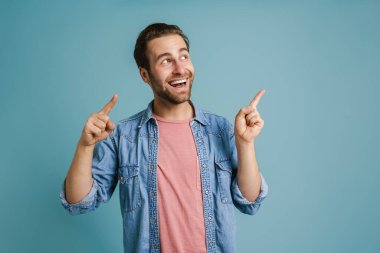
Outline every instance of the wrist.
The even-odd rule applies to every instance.
[[[82,152],[86,153],[89,152],[93,152],[95,145],[85,145],[80,142],[78,142],[77,147],[78,152]]]
[[[247,140],[244,138],[240,137],[236,135],[235,136],[235,141],[236,145],[249,145],[253,144],[255,139]]]
[[[243,148],[255,147],[254,146],[254,140],[250,141],[246,141],[241,139],[236,138],[235,141],[236,145],[238,149]]]

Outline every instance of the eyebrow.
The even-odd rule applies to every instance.
[[[160,58],[167,56],[170,56],[171,54],[167,52],[161,54],[159,54],[156,59],[157,62]],[[187,48],[182,48],[178,50],[180,51],[179,52],[185,51],[189,52]]]

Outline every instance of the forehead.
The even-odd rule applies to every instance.
[[[172,35],[167,35],[157,38],[154,39],[148,42],[147,47],[147,53],[148,57],[151,56],[156,57],[161,54],[164,53],[169,53],[173,54],[177,53],[183,48],[187,48],[186,44],[182,37],[179,35],[176,34]]]

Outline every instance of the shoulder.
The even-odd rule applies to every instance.
[[[233,131],[233,127],[230,121],[226,118],[225,117],[207,110],[203,109],[199,109],[199,112],[202,113],[207,123],[207,125],[205,125],[206,129],[207,132],[212,133],[217,133],[228,132],[226,133]]]
[[[133,123],[132,124],[137,122],[137,124],[139,124],[141,120],[141,119],[144,115],[146,112],[146,110],[143,110],[133,115],[123,119],[118,122],[118,125],[129,124]]]
[[[114,133],[119,136],[130,136],[134,134],[131,132],[137,132],[143,116],[145,115],[146,110],[143,110],[133,115],[118,121],[117,125],[116,125]]]

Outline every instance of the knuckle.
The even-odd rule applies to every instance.
[[[103,118],[103,114],[102,113],[98,113],[97,115],[96,113],[96,118],[98,119],[102,119]]]
[[[109,116],[105,114],[101,113],[103,114],[99,114],[98,117],[98,119],[102,121],[103,122],[107,122],[109,120]]]
[[[91,114],[87,121],[87,122],[91,122],[95,120],[93,119],[96,119],[96,116],[92,115],[94,114]]]

